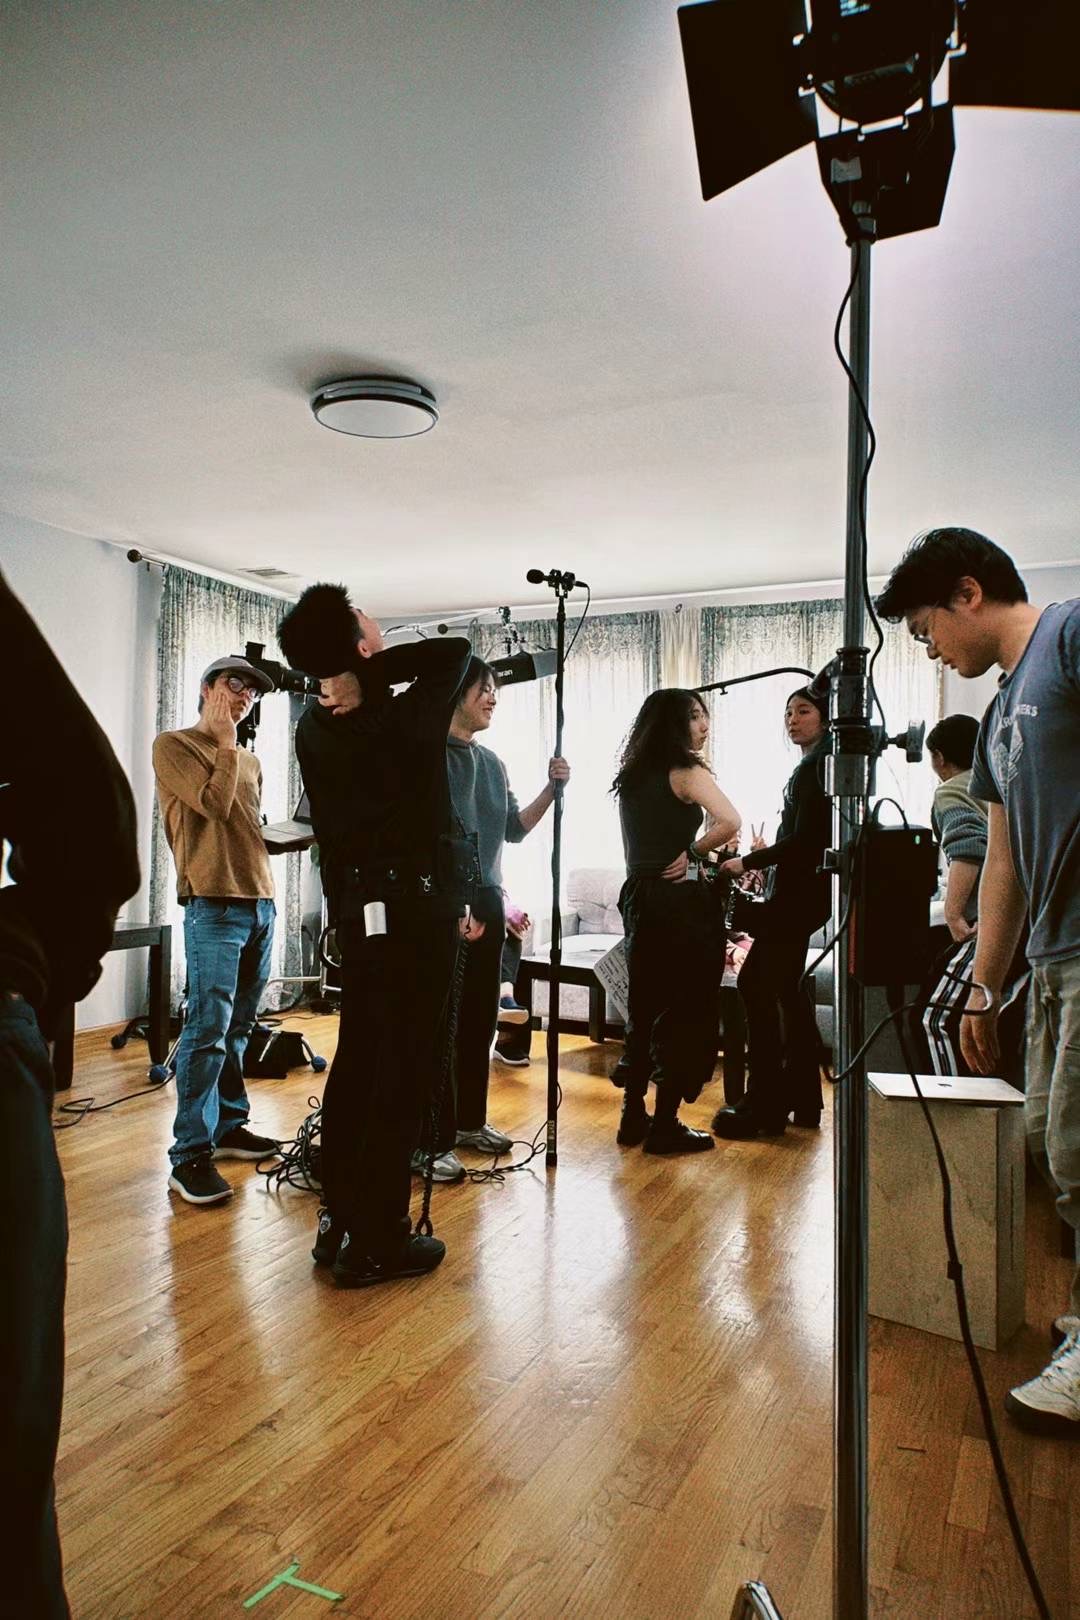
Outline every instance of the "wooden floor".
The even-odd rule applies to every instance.
[[[59,1136],[71,1215],[67,1391],[57,1490],[68,1587],[75,1619],[349,1616],[371,1620],[546,1620],[558,1616],[659,1620],[728,1616],[739,1583],[764,1578],[787,1620],[830,1616],[831,1139],[828,1127],[766,1143],[726,1143],[694,1159],[662,1160],[615,1147],[617,1095],[605,1077],[615,1052],[565,1040],[558,1170],[536,1165],[502,1184],[436,1189],[436,1225],[450,1252],[436,1276],[355,1293],[340,1291],[309,1262],[317,1199],[291,1189],[273,1196],[250,1165],[222,1165],[238,1192],[227,1206],[193,1209],[166,1191],[173,1087],[86,1119]],[[1033,1614],[1007,1534],[960,1346],[909,1329],[873,1322],[871,1487],[873,1614],[894,1617],[1009,1617]],[[1003,1443],[1031,1546],[1057,1620],[1080,1618],[1080,1446],[1020,1435],[1002,1418]],[[982,1355],[993,1398],[1046,1361],[1046,1324],[1068,1295],[1048,1208],[1039,1202],[1029,1220],[1029,1322],[1008,1354]],[[79,1036],[74,1094],[107,1101],[144,1081],[146,1046],[115,1054],[100,1031]],[[544,1118],[544,1064],[493,1076],[493,1122],[529,1137]],[[251,1082],[254,1125],[290,1137],[321,1084],[306,1070],[280,1082]],[[299,1577],[344,1595],[340,1604],[281,1586],[249,1612],[240,1605],[296,1559]],[[320,1052],[333,1055],[334,1019],[297,1022]],[[718,1102],[714,1085],[687,1117],[703,1125]]]

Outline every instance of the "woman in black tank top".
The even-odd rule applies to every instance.
[[[625,928],[629,1003],[625,1039],[625,1094],[617,1141],[624,1146],[644,1143],[645,1152],[667,1154],[708,1150],[714,1145],[709,1133],[688,1128],[678,1117],[679,1102],[695,1100],[713,1073],[718,1043],[719,998],[726,944],[719,896],[700,877],[699,860],[734,837],[741,821],[700,758],[710,723],[701,695],[687,689],[662,689],[647,698],[630,731],[612,791],[618,796],[627,874],[619,902]],[[650,1079],[657,1085],[655,1118],[646,1111],[645,1100]],[[700,832],[704,811],[712,818],[706,833]]]

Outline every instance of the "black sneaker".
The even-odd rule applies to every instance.
[[[234,1190],[215,1169],[208,1153],[174,1167],[168,1181],[168,1187],[178,1193],[187,1202],[199,1205],[208,1205],[225,1201],[233,1196]]]
[[[688,1127],[679,1119],[669,1123],[659,1124],[654,1120],[644,1140],[643,1151],[648,1154],[661,1154],[665,1155],[706,1151],[714,1149],[713,1140],[709,1133]]]
[[[412,1234],[398,1250],[388,1255],[378,1256],[363,1253],[350,1242],[349,1233],[344,1233],[331,1269],[337,1286],[355,1288],[364,1287],[392,1280],[423,1275],[435,1269],[442,1261],[446,1252],[446,1245],[439,1239]]]
[[[493,1052],[494,1061],[498,1064],[514,1067],[523,1067],[530,1066],[530,1056],[526,1053],[515,1052],[508,1050],[503,1050],[496,1046]]]
[[[342,1226],[334,1221],[330,1211],[324,1207],[319,1212],[317,1233],[311,1255],[317,1265],[331,1266],[336,1258],[341,1241],[344,1234]]]
[[[280,1144],[277,1140],[256,1135],[243,1126],[238,1126],[229,1131],[214,1147],[214,1157],[221,1159],[256,1160],[280,1154]]]

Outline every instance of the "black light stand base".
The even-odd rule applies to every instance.
[[[780,1612],[773,1602],[767,1589],[761,1582],[753,1581],[742,1587],[736,1597],[730,1620],[783,1620]]]

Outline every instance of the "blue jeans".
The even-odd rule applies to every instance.
[[[1074,1228],[1076,1261],[1069,1310],[1080,1316],[1080,956],[1033,964],[1028,1007],[1025,1108],[1026,1131],[1033,1157],[1057,1192],[1057,1205],[1063,1220]]]
[[[67,1225],[64,1190],[51,1123],[53,1078],[47,1051],[30,1004],[0,990],[0,1375],[0,1478],[5,1504],[5,1531],[11,1551],[0,1586],[0,1617],[66,1620],[68,1609],[64,1593],[53,1494],[53,1474],[59,1434],[63,1388],[63,1318],[66,1271]]]
[[[226,1134],[247,1123],[250,1107],[243,1079],[243,1059],[270,967],[275,911],[273,900],[195,898],[184,904],[184,926],[188,988],[187,1014],[176,1058],[177,1109],[170,1158],[174,1166],[208,1153]]]

